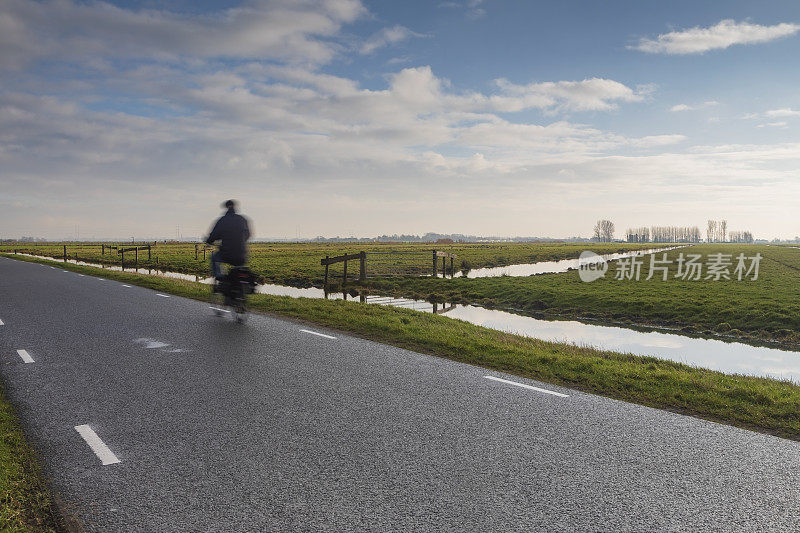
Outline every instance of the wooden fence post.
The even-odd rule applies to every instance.
[[[152,260],[151,251],[151,247],[152,246],[148,245],[148,261],[150,261]]]
[[[136,247],[134,248],[135,254],[135,270],[138,270],[138,247]]]
[[[363,251],[360,254],[361,258],[360,259],[360,267],[359,280],[363,282],[364,281],[366,280],[366,253],[367,252]]]
[[[344,260],[343,275],[343,288],[346,283],[347,279],[347,259]],[[347,255],[346,251],[345,253],[345,257]]]
[[[325,271],[325,278],[324,282],[326,299],[327,299],[328,276],[329,268],[327,261],[330,257],[326,255],[325,260],[326,258]]]
[[[124,271],[124,249],[120,250],[122,251],[118,251],[121,253],[121,270]]]
[[[66,245],[64,245],[63,248],[63,259],[65,263],[67,260],[67,256]]]
[[[195,260],[199,259],[198,258],[198,246],[199,245],[195,244]]]
[[[454,276],[454,259],[451,255],[450,262],[450,273],[452,279]]]
[[[444,255],[442,258],[442,270],[443,278],[446,278],[446,258]]]
[[[438,267],[438,264],[436,250],[433,250],[433,255],[432,253],[433,261],[433,277],[437,277],[438,273],[437,271]]]
[[[105,245],[103,244],[101,244],[101,255],[105,255]]]

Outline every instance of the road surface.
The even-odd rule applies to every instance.
[[[797,531],[800,526],[800,443],[785,440],[490,371],[272,317],[253,315],[245,326],[213,316],[208,304],[43,265],[0,258],[0,377],[32,443],[42,456],[45,472],[69,512],[91,531]]]

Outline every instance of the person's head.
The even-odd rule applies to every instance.
[[[236,204],[237,203],[233,200],[231,199],[226,201],[223,205],[226,209],[231,210],[235,210]]]

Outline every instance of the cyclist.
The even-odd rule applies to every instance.
[[[235,266],[241,266],[246,263],[247,255],[246,243],[250,236],[249,224],[246,218],[236,213],[236,201],[228,200],[223,204],[227,211],[223,216],[218,219],[205,242],[212,245],[217,241],[221,241],[219,249],[211,254],[211,266],[212,274],[217,281],[223,279],[221,263],[226,263]]]

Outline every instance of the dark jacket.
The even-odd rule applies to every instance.
[[[250,232],[247,220],[245,217],[235,213],[234,209],[228,209],[225,215],[219,218],[208,237],[205,243],[212,244],[218,240],[222,242],[219,249],[223,262],[238,266],[243,265],[246,261],[247,253],[246,242],[250,237]]]

